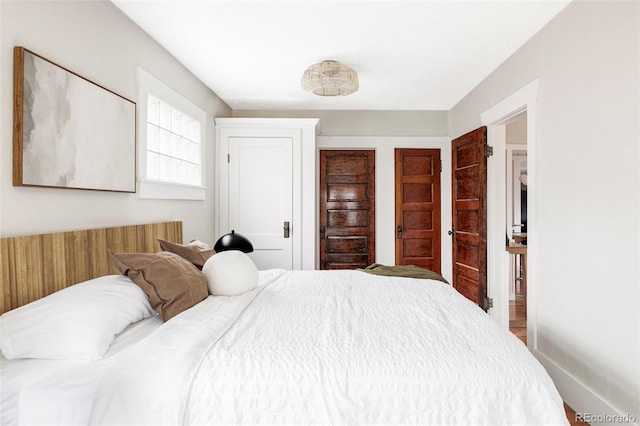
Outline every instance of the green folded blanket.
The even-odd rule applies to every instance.
[[[374,263],[361,270],[361,271],[373,274],[385,276],[393,276],[413,278],[438,280],[443,282],[449,284],[447,280],[439,274],[433,271],[414,265],[410,265],[388,266]]]

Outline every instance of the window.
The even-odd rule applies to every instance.
[[[147,179],[195,185],[201,185],[200,160],[200,123],[186,114],[155,96],[148,95],[147,105]]]
[[[202,200],[205,198],[204,175],[204,157],[206,126],[206,113],[186,99],[140,68],[138,72],[140,88],[140,96],[138,121],[140,130],[139,157],[139,198],[145,198]]]

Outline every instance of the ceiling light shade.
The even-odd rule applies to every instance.
[[[302,87],[306,90],[320,96],[343,96],[351,94],[358,90],[359,86],[357,72],[350,67],[333,60],[326,60],[310,66],[304,73],[302,79]]]
[[[526,186],[528,183],[528,177],[526,173],[521,173],[519,177],[519,181],[524,185]]]

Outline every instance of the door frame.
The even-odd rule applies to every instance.
[[[533,353],[537,347],[537,312],[538,290],[536,273],[538,260],[536,221],[537,223],[535,194],[536,186],[536,143],[537,101],[540,82],[536,79],[481,114],[481,124],[487,126],[487,143],[493,147],[494,155],[488,159],[487,230],[487,246],[488,265],[487,269],[488,297],[492,298],[494,306],[490,311],[490,315],[503,327],[509,329],[509,255],[505,249],[506,203],[506,123],[515,116],[524,112],[527,116],[528,182],[527,201],[528,218],[527,285],[527,347]]]

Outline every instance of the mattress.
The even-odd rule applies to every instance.
[[[438,281],[370,275],[360,271],[295,271],[274,270],[262,272],[258,289],[235,297],[210,297],[165,324],[110,365],[97,386],[90,423],[98,425],[331,424],[358,425],[381,424],[460,425],[568,425],[560,396],[543,368],[516,337],[498,326],[489,316],[446,284]]]

